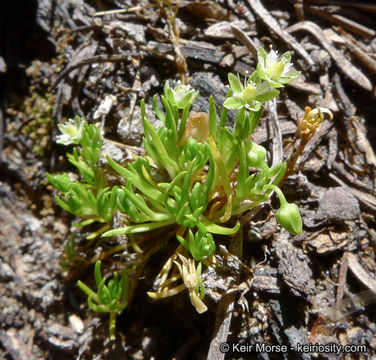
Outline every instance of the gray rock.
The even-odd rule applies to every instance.
[[[351,220],[355,220],[359,217],[360,213],[360,209],[358,199],[348,191],[340,186],[336,188],[330,188],[325,192],[320,200],[315,220],[331,220],[340,221]]]
[[[7,282],[13,279],[15,275],[15,274],[12,268],[6,263],[1,260],[3,259],[0,259],[0,282]]]

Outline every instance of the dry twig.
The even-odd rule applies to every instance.
[[[263,5],[262,5],[260,0],[247,0],[248,4],[259,17],[268,27],[270,30],[278,36],[293,49],[308,63],[310,67],[314,66],[314,63],[310,56],[302,46],[287,32],[280,27],[278,22],[274,19]]]
[[[349,61],[344,56],[340,51],[335,48],[332,44],[325,36],[322,31],[320,27],[314,23],[310,21],[304,21],[291,26],[286,30],[289,32],[303,31],[307,31],[317,39],[325,49],[331,56],[337,65],[340,71],[341,71],[360,87],[368,91],[372,91],[372,85],[369,79],[357,68]]]
[[[346,32],[340,27],[334,27],[334,30],[338,33],[342,34],[345,41],[346,46],[351,52],[362,64],[366,66],[366,68],[374,74],[376,74],[376,61],[363,50],[362,51],[361,47],[356,44],[356,40],[349,34]]]
[[[174,7],[171,0],[155,0],[158,6],[161,13],[165,19],[168,26],[171,39],[170,39],[173,46],[176,57],[175,60],[178,70],[182,84],[185,84],[186,81],[187,65],[186,61],[181,51],[179,41],[180,37],[180,33],[179,28],[176,22],[176,17],[179,7],[179,0],[177,0]],[[166,10],[164,4],[168,5]]]
[[[348,19],[340,15],[336,14],[331,14],[326,7],[323,8],[312,6],[308,8],[310,12],[323,18],[337,25],[339,25],[345,29],[353,33],[361,36],[365,38],[371,39],[376,36],[376,32],[369,28],[354,21]]]

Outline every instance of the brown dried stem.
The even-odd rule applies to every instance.
[[[176,16],[179,9],[179,0],[177,0],[174,7],[171,0],[155,0],[162,15],[165,19],[168,26],[172,45],[174,49],[175,55],[175,60],[178,70],[182,84],[186,84],[186,80],[187,64],[185,58],[182,53],[180,47],[179,41],[180,37],[180,33],[179,28],[176,22]],[[167,4],[167,8],[163,6]]]
[[[287,160],[287,169],[285,174],[280,183],[283,183],[288,177],[296,172],[295,166],[299,157],[300,157],[303,152],[306,145],[316,132],[317,129],[323,121],[324,119],[323,113],[327,113],[331,121],[333,117],[329,110],[325,108],[318,108],[312,109],[309,107],[305,107],[305,113],[303,117],[298,117],[297,122],[298,128],[296,133],[296,137],[300,139],[300,143],[298,148],[294,154],[293,157]]]

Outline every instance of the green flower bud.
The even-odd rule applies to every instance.
[[[224,103],[223,106],[229,109],[240,109],[244,107],[249,111],[260,111],[261,106],[278,95],[279,91],[271,88],[267,82],[260,82],[256,83],[250,79],[246,80],[244,86],[240,81],[239,77],[234,76],[231,72],[228,76],[230,87],[232,91],[232,96],[227,98]]]
[[[300,215],[298,206],[293,203],[287,203],[281,205],[280,209],[277,210],[276,214],[276,218],[279,224],[292,235],[298,235],[302,233],[302,220]]]
[[[258,51],[258,63],[256,72],[259,78],[264,80],[273,88],[278,88],[282,87],[287,83],[297,78],[300,74],[300,72],[290,72],[289,70],[292,65],[291,60],[291,52],[286,52],[280,56],[278,55],[276,51],[272,50],[267,54],[265,50],[261,46]]]
[[[278,80],[283,72],[284,72],[285,66],[285,62],[281,61],[279,61],[267,68],[267,73],[269,77],[273,80],[278,81]]]
[[[266,150],[263,146],[256,144],[250,141],[246,143],[247,155],[247,162],[248,166],[259,168],[263,168],[265,165]]]
[[[298,235],[302,233],[302,220],[300,215],[298,206],[296,204],[287,202],[285,197],[281,190],[276,185],[272,184],[263,185],[263,189],[267,190],[271,190],[275,191],[280,201],[280,207],[276,213],[276,218],[279,224],[292,235]]]

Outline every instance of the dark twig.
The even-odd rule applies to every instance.
[[[257,48],[255,44],[248,36],[248,35],[235,25],[231,25],[231,29],[234,35],[243,45],[247,47],[247,48],[252,54],[255,59],[257,59]]]
[[[336,304],[337,304],[342,300],[344,293],[344,289],[346,281],[346,277],[349,264],[348,257],[349,253],[345,252],[342,257],[341,260],[338,278],[337,285],[338,285],[337,289],[336,298]]]
[[[274,19],[263,5],[262,5],[260,0],[247,0],[248,4],[259,17],[268,27],[270,30],[278,36],[300,55],[308,64],[310,67],[314,67],[314,63],[310,56],[304,48],[287,32],[281,28],[278,22]]]
[[[349,31],[353,33],[361,36],[365,38],[371,39],[376,36],[376,32],[369,28],[354,21],[348,19],[340,15],[336,14],[332,14],[325,8],[311,6],[308,9],[310,12],[323,18],[335,24],[340,26]]]
[[[174,7],[171,0],[155,0],[158,6],[161,13],[165,19],[169,28],[170,40],[173,46],[175,54],[175,60],[180,76],[180,80],[184,85],[186,81],[187,65],[184,55],[182,53],[179,42],[180,38],[180,31],[176,19],[177,13],[179,9],[179,0],[177,0]],[[167,11],[164,5],[165,3],[167,6]]]
[[[329,177],[332,178],[335,182],[344,187],[349,191],[365,206],[373,213],[376,214],[376,197],[361,191],[349,186],[343,181],[338,177],[332,173],[329,173]]]
[[[271,153],[273,154],[272,163],[272,167],[276,166],[279,162],[283,160],[283,152],[282,135],[279,123],[277,112],[277,103],[275,98],[266,104],[266,107],[269,113],[269,119],[271,119],[271,124],[270,128],[271,128],[273,132],[272,141],[272,149]]]
[[[131,59],[132,54],[127,54],[126,56],[123,54],[119,55],[118,54],[114,55],[99,55],[95,56],[85,59],[82,60],[77,63],[70,65],[60,73],[58,77],[52,85],[51,89],[54,89],[63,78],[67,76],[70,72],[82,66],[91,64],[100,63],[112,62],[116,63],[123,62],[129,62]],[[133,54],[136,55],[138,54]]]
[[[348,257],[348,266],[349,268],[359,281],[365,285],[371,291],[376,294],[376,281],[365,269],[359,262],[355,254],[349,252]]]
[[[346,32],[340,27],[334,27],[334,30],[338,33],[342,34],[345,40],[346,47],[350,50],[353,55],[364,65],[366,66],[368,70],[374,74],[376,74],[376,61],[358,46],[355,43],[356,40],[349,34]]]
[[[287,29],[290,32],[303,31],[307,31],[317,39],[325,49],[331,56],[337,65],[340,71],[342,72],[360,87],[368,91],[372,91],[372,85],[369,79],[344,56],[343,53],[336,49],[324,34],[319,26],[312,22],[308,21],[304,21],[298,23],[291,26]]]

